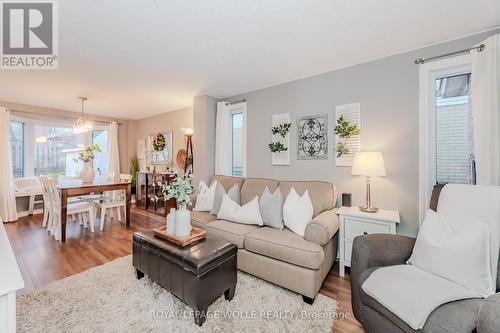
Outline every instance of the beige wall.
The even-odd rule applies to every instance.
[[[41,107],[9,102],[0,100],[0,106],[6,107],[14,115],[26,118],[50,120],[50,119],[68,121],[75,121],[80,117],[80,113],[73,112],[57,109]],[[127,147],[128,142],[129,124],[128,120],[107,117],[89,114],[85,115],[90,119],[94,121],[110,122],[113,121],[120,123],[118,134],[120,161],[120,166],[121,172],[128,173],[129,167],[129,153]]]
[[[145,139],[150,134],[161,131],[166,131],[173,130],[173,136],[174,161],[175,163],[175,157],[179,149],[185,148],[185,138],[183,133],[179,128],[186,127],[193,128],[193,109],[191,107],[164,113],[159,115],[136,120],[129,121],[130,124],[128,140],[128,154],[131,158],[136,155],[137,139]],[[194,147],[196,144],[196,136],[193,139]]]

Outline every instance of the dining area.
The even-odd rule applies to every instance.
[[[62,176],[55,178],[44,176],[38,177],[43,197],[43,219],[42,226],[57,241],[65,242],[67,237],[67,223],[78,223],[82,228],[89,229],[92,233],[96,231],[103,231],[106,223],[121,223],[125,226],[130,226],[131,188],[132,175],[128,174],[120,174],[116,176],[112,172],[105,176],[96,177],[90,182],[84,182],[81,178]],[[100,225],[95,226],[98,220]]]

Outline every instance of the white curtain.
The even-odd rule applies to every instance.
[[[486,46],[482,52],[472,51],[472,64],[471,85],[472,89],[471,100],[474,134],[474,141],[476,164],[476,183],[479,185],[500,185],[500,71],[500,35],[497,34],[482,42]]]
[[[17,212],[14,188],[11,151],[10,136],[10,116],[9,111],[2,107],[0,107],[0,151],[3,153],[0,159],[0,216],[4,222],[11,222],[17,220]]]
[[[230,140],[230,129],[231,131],[230,122],[230,103],[222,101],[217,103],[216,126],[216,135],[215,158],[215,175],[231,175],[231,162],[230,158],[231,154],[230,149],[231,149]]]
[[[114,180],[117,181],[119,180],[120,172],[119,149],[118,140],[118,124],[115,122],[111,122],[109,126],[108,135],[108,172],[114,175]]]

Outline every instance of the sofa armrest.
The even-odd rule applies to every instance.
[[[477,322],[477,333],[489,333],[500,332],[500,293],[496,293],[483,301],[480,307]]]
[[[402,264],[406,262],[411,255],[415,242],[415,238],[400,235],[384,234],[371,234],[356,237],[353,242],[353,246],[351,264],[351,276],[353,269],[363,271],[368,268],[379,266],[385,266]]]
[[[382,266],[386,266],[402,264],[408,260],[411,255],[415,241],[415,238],[398,235],[386,234],[370,234],[356,237],[353,242],[350,273],[351,277],[352,303],[354,313],[357,318],[362,318],[363,305],[361,299],[362,291],[361,287],[367,276],[363,275],[363,272],[370,268]]]
[[[304,239],[315,243],[322,246],[329,242],[332,237],[336,234],[339,229],[339,220],[337,215],[335,209],[331,209],[323,212],[318,215],[309,223],[306,226],[304,237]]]

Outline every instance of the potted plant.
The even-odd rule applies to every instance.
[[[191,204],[191,198],[193,194],[192,174],[188,172],[181,176],[178,175],[177,169],[173,168],[166,171],[175,178],[168,184],[163,184],[162,191],[164,195],[164,199],[167,200],[175,198],[179,208],[175,214],[175,235],[181,237],[185,237],[190,235],[192,227],[191,226],[190,212],[186,207]]]
[[[92,165],[92,162],[95,157],[95,152],[101,152],[100,146],[97,144],[87,146],[83,151],[79,152],[78,158],[84,162],[84,168],[81,170],[80,175],[81,180],[85,183],[89,183],[93,182],[95,176],[95,172]]]
[[[136,194],[137,178],[137,174],[139,170],[139,162],[137,156],[134,156],[131,160],[130,166],[131,182],[131,193],[135,195]]]

